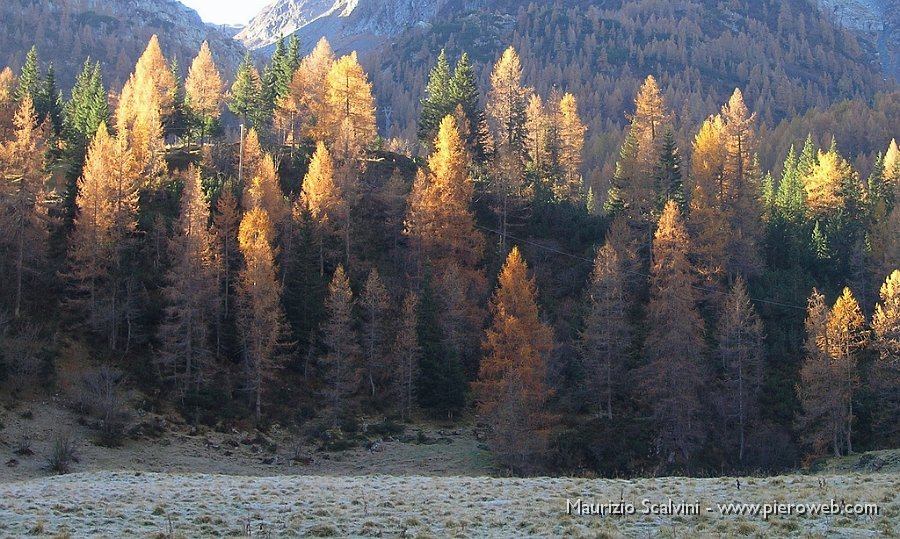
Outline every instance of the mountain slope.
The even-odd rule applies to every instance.
[[[286,36],[295,31],[305,49],[309,49],[324,35],[337,52],[356,50],[363,52],[373,49],[410,28],[427,27],[438,17],[482,7],[487,3],[483,0],[278,0],[260,13],[237,38],[247,47],[253,49],[266,48],[275,42],[280,34]]]
[[[818,0],[818,4],[824,13],[832,18],[835,23],[854,32],[866,43],[878,51],[879,58],[886,73],[893,76],[900,82],[900,16],[897,12],[895,3],[888,0]]]
[[[741,88],[750,109],[758,113],[760,124],[771,127],[789,116],[846,99],[870,100],[877,92],[891,88],[884,80],[875,55],[803,0],[745,0],[723,3],[712,0],[690,0],[671,3],[654,0],[618,1],[571,0],[537,4],[511,0],[493,0],[487,9],[441,17],[428,27],[411,29],[363,59],[374,80],[379,107],[392,107],[394,129],[390,135],[415,140],[415,123],[428,72],[442,47],[452,59],[467,51],[475,59],[483,90],[489,86],[489,70],[506,46],[513,45],[522,57],[526,83],[545,97],[554,86],[575,94],[589,127],[585,153],[587,177],[604,193],[600,180],[611,176],[627,112],[633,109],[632,99],[640,83],[649,73],[658,77],[681,130],[677,134],[680,147],[687,147],[702,119],[717,111],[736,87]]]
[[[280,35],[289,35],[317,18],[322,16],[329,12],[335,4],[335,0],[279,0],[263,8],[235,38],[248,48],[255,49],[271,44]]]
[[[90,56],[103,64],[106,86],[116,89],[121,87],[152,34],[158,34],[164,51],[169,58],[176,57],[184,71],[198,51],[202,41],[208,40],[218,63],[227,72],[234,69],[243,55],[243,47],[216,28],[204,24],[197,13],[175,0],[4,0],[0,5],[0,64],[20,67],[31,45],[36,44],[43,63],[53,62],[60,88],[70,88],[86,57]]]

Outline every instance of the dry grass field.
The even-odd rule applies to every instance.
[[[0,466],[0,538],[40,537],[181,538],[220,537],[511,537],[741,538],[745,537],[862,538],[898,537],[900,526],[900,452],[859,455],[828,462],[814,473],[764,478],[654,478],[631,480],[560,478],[507,479],[491,477],[489,453],[467,432],[420,431],[429,444],[388,440],[376,452],[360,448],[330,454],[291,446],[290,434],[270,432],[274,445],[266,449],[248,441],[248,433],[184,432],[176,430],[161,438],[130,440],[115,450],[95,446],[67,411],[49,406],[37,406],[0,415],[0,465],[16,458],[15,466]],[[773,503],[830,504],[831,499],[840,504],[876,503],[878,516],[836,515],[770,516],[721,514],[717,504],[738,503],[758,504]],[[50,475],[45,458],[60,425],[72,425],[78,459],[69,475]],[[614,505],[603,510],[634,508],[634,515],[568,514],[578,499],[586,512],[595,504]],[[698,514],[644,514],[647,507],[664,513],[670,502],[698,508]],[[27,432],[34,455],[21,457],[14,452]]]

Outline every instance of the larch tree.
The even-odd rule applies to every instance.
[[[412,255],[417,275],[421,279],[427,264],[434,269],[436,295],[443,300],[442,309],[450,308],[461,316],[445,317],[442,321],[453,326],[454,331],[443,336],[457,342],[445,342],[441,354],[451,350],[459,351],[460,357],[446,360],[474,364],[477,356],[477,347],[473,345],[482,327],[484,316],[483,310],[476,307],[485,297],[485,278],[480,268],[484,246],[484,238],[477,229],[474,214],[470,208],[474,192],[473,182],[469,175],[469,159],[453,116],[447,116],[442,120],[438,135],[434,143],[434,151],[428,161],[428,169],[419,171],[413,183],[405,224],[405,233],[411,240]],[[421,315],[424,320],[426,313],[424,306]]]
[[[621,204],[628,214],[631,222],[639,228],[653,219],[654,214],[653,210],[657,199],[653,184],[654,172],[664,135],[671,127],[671,114],[666,104],[655,78],[651,74],[643,83],[635,99],[635,111],[632,117],[628,134],[621,150],[611,188],[611,195],[616,199],[621,199]]]
[[[723,416],[730,435],[736,435],[737,441],[731,440],[727,445],[737,447],[738,461],[744,462],[747,435],[751,425],[758,415],[758,399],[762,382],[765,347],[763,325],[752,304],[743,278],[738,276],[731,291],[725,298],[722,306],[716,335],[717,345],[717,353],[722,363]]]
[[[107,337],[109,349],[118,350],[124,324],[127,350],[132,330],[133,308],[128,282],[133,278],[126,256],[131,247],[131,237],[137,226],[138,190],[138,168],[124,140],[110,136],[105,124],[101,124],[89,149],[76,200],[77,211],[69,247],[70,275],[76,283],[77,301],[86,307],[89,323],[93,330]]]
[[[491,427],[490,440],[495,451],[506,464],[523,470],[547,452],[553,419],[546,409],[546,403],[552,392],[546,382],[548,357],[553,347],[553,336],[551,328],[540,320],[537,303],[537,290],[533,279],[529,278],[527,267],[517,247],[513,247],[500,274],[498,286],[491,300],[492,323],[486,331],[483,346],[485,354],[479,369],[478,380],[474,385],[479,414]]]
[[[214,319],[217,293],[213,261],[213,240],[208,228],[209,208],[204,198],[200,169],[189,169],[185,178],[178,220],[175,225],[175,235],[169,242],[168,251],[172,266],[166,274],[166,286],[162,291],[167,303],[165,320],[159,330],[162,351],[157,362],[164,378],[171,379],[182,396],[198,391],[203,383],[210,380],[212,353],[210,334]]]
[[[243,145],[239,145],[237,150],[236,163],[238,167],[238,181],[248,183],[259,174],[265,157],[265,154],[260,143],[257,128],[251,127],[246,133]]]
[[[560,116],[559,137],[559,159],[563,174],[562,183],[557,189],[557,198],[564,200],[576,201],[583,199],[584,185],[581,174],[584,140],[587,129],[579,116],[576,97],[569,93],[565,93],[559,103]]]
[[[893,190],[894,202],[900,202],[900,148],[897,143],[896,139],[892,139],[884,156],[883,163],[883,180],[888,189]]]
[[[516,154],[521,156],[525,147],[526,130],[525,129],[527,104],[529,91],[522,86],[523,71],[519,57],[514,48],[508,47],[494,66],[491,76],[491,88],[488,94],[486,111],[492,127],[496,147],[506,147]]]
[[[15,92],[17,84],[17,79],[14,73],[9,67],[5,67],[0,73],[0,136],[7,139],[7,134],[12,128],[12,118],[16,110]]]
[[[728,223],[727,216],[720,201],[724,199],[725,165],[727,157],[725,127],[721,115],[715,115],[706,120],[702,125],[693,142],[689,181],[690,189],[690,210],[687,216],[687,226],[693,240],[691,247],[697,270],[705,286],[717,287],[727,274]]]
[[[827,337],[823,343],[832,363],[832,367],[841,378],[841,394],[846,408],[845,447],[848,454],[853,452],[852,439],[852,426],[855,418],[853,405],[855,389],[859,386],[858,362],[857,351],[865,346],[868,336],[865,319],[859,305],[849,288],[845,288],[833,306],[826,327]]]
[[[801,441],[808,446],[811,456],[823,456],[830,446],[836,456],[842,455],[848,421],[847,414],[848,408],[842,382],[842,374],[833,363],[829,353],[830,348],[828,326],[830,314],[823,295],[814,289],[808,301],[807,316],[805,324],[806,334],[805,348],[806,354],[800,369],[800,381],[795,388],[802,409],[796,419],[796,426]]]
[[[329,236],[337,232],[345,221],[344,216],[348,209],[342,191],[335,181],[335,175],[334,164],[329,151],[323,142],[319,142],[313,155],[306,175],[303,181],[300,202],[304,208],[308,210],[315,225],[316,240],[319,247],[319,263],[320,275],[324,275],[326,248],[326,241]]]
[[[378,387],[385,381],[386,355],[386,345],[388,321],[387,316],[390,305],[390,296],[379,275],[377,269],[372,269],[369,274],[360,297],[359,305],[362,316],[362,339],[366,381],[372,398],[376,397]]]
[[[174,99],[177,82],[162,53],[157,36],[153,35],[142,56],[137,61],[134,71],[122,90],[116,112],[117,129],[118,135],[126,137],[137,166],[145,175],[152,176],[160,173],[165,165],[163,158],[163,126],[169,123],[175,112],[175,103]]]
[[[224,96],[224,84],[212,56],[208,42],[204,41],[198,54],[193,61],[185,83],[186,99],[189,110],[195,115],[200,124],[200,141],[203,145],[205,135],[213,122],[219,118]]]
[[[331,142],[335,154],[339,160],[355,159],[361,156],[369,143],[376,138],[375,104],[371,85],[354,52],[337,60],[331,67],[326,78],[325,104],[326,102],[325,123],[327,136],[325,140]]]
[[[428,158],[428,171],[421,171],[414,180],[405,227],[406,234],[413,240],[414,250],[418,252],[421,261],[429,258],[437,266],[441,260],[455,260],[463,267],[474,268],[480,263],[483,251],[483,238],[476,229],[474,214],[470,208],[474,192],[474,184],[468,173],[469,160],[453,116],[447,116],[441,122],[439,132],[434,144],[434,153]]]
[[[900,441],[900,427],[897,422],[900,415],[900,270],[894,270],[886,279],[880,290],[880,301],[876,306],[872,321],[872,345],[878,356],[873,368],[873,374],[870,378],[878,400],[875,412],[875,426],[884,438],[892,443]]]
[[[216,352],[218,356],[221,352],[225,333],[225,321],[231,317],[234,291],[234,274],[238,265],[239,257],[238,233],[242,217],[239,206],[230,186],[226,184],[216,203],[216,211],[213,217],[212,233],[215,246],[215,255],[214,259],[218,285],[218,293],[216,331]]]
[[[285,317],[281,301],[282,290],[278,281],[273,245],[274,237],[274,226],[263,208],[253,208],[245,213],[239,228],[238,242],[245,264],[239,283],[239,300],[238,321],[244,343],[244,363],[247,389],[253,393],[255,416],[257,421],[261,420],[262,400],[268,384],[273,380],[276,372],[281,366],[283,357],[281,351],[287,331]]]
[[[663,210],[653,242],[650,300],[647,310],[648,333],[644,345],[645,365],[641,371],[643,395],[649,408],[656,437],[654,452],[665,462],[687,464],[706,440],[706,429],[700,390],[706,386],[708,376],[703,359],[705,353],[704,322],[697,309],[697,293],[693,287],[695,283],[694,271],[688,258],[690,241],[676,203],[671,200]]]
[[[593,269],[584,299],[586,310],[584,326],[579,336],[579,350],[580,358],[587,376],[586,380],[589,392],[593,398],[592,407],[597,416],[613,419],[613,402],[621,393],[624,364],[631,337],[631,330],[628,318],[629,302],[626,295],[625,278],[622,261],[611,242],[607,241],[597,252]]]
[[[400,319],[392,349],[394,382],[395,394],[399,398],[401,417],[405,419],[410,419],[416,401],[416,384],[419,374],[419,365],[423,352],[422,348],[419,342],[417,330],[418,324],[418,299],[415,293],[410,293],[404,298]]]
[[[326,140],[329,135],[326,119],[328,107],[326,101],[326,83],[328,75],[335,61],[335,56],[327,40],[323,36],[310,54],[302,59],[291,81],[288,91],[288,96],[284,102],[285,114],[290,115],[292,119],[296,118],[300,131],[300,137],[307,140],[320,141]]]
[[[731,275],[739,274],[752,275],[758,272],[762,264],[760,250],[762,231],[762,209],[759,198],[762,175],[756,160],[757,144],[755,127],[756,115],[749,113],[739,89],[735,89],[727,104],[723,106],[721,114],[724,126],[726,156],[724,166],[724,181],[725,191],[720,202],[729,220],[730,230],[728,250],[729,260],[728,270]]]
[[[550,163],[550,141],[550,130],[549,119],[542,98],[536,94],[532,94],[529,99],[525,115],[525,151],[528,157],[528,166],[531,172],[541,177],[546,176]]]
[[[843,186],[848,180],[859,179],[850,164],[840,156],[836,150],[833,148],[825,152],[819,151],[817,161],[803,178],[803,182],[806,195],[806,205],[811,219],[821,219],[826,218],[844,205],[844,195]]]
[[[20,318],[25,292],[26,274],[40,274],[39,263],[43,261],[46,253],[49,221],[48,217],[49,197],[47,186],[49,175],[45,172],[44,157],[46,142],[44,135],[36,128],[37,116],[30,96],[26,94],[22,98],[13,122],[15,128],[14,139],[0,145],[0,224],[5,232],[0,239],[0,251],[5,253],[5,258],[11,261],[13,269],[9,282],[12,292],[12,311],[15,318]]]
[[[880,170],[876,171],[880,179],[880,186],[874,185],[871,178],[869,188],[873,196],[869,198],[872,205],[873,222],[870,226],[867,234],[869,271],[874,288],[878,288],[882,279],[900,266],[900,236],[897,232],[900,228],[900,153],[896,141],[892,140],[887,152],[880,163]]]
[[[360,365],[362,351],[359,344],[358,334],[354,325],[354,310],[355,302],[348,278],[342,265],[339,265],[329,286],[328,295],[325,302],[325,310],[326,318],[322,325],[322,338],[326,353],[320,360],[324,369],[324,380],[323,396],[325,400],[326,416],[333,426],[337,427],[341,418],[350,411],[351,400],[359,385]]]
[[[257,207],[265,209],[276,231],[276,237],[290,216],[289,208],[281,188],[275,161],[272,155],[264,154],[262,159],[245,192],[243,204],[246,209]]]

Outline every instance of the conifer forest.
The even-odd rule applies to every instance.
[[[431,424],[476,430],[500,474],[611,477],[780,473],[832,457],[900,447],[900,148],[900,90],[857,64],[858,44],[809,15],[805,33],[796,32],[796,13],[766,13],[778,23],[756,42],[741,34],[689,55],[680,45],[696,38],[693,22],[667,29],[675,41],[657,40],[665,20],[612,23],[593,10],[583,19],[539,3],[519,12],[532,18],[501,46],[463,48],[460,36],[474,27],[438,27],[398,57],[337,53],[324,37],[309,51],[295,38],[280,39],[269,59],[248,52],[238,67],[225,65],[206,41],[190,58],[166,56],[167,43],[154,35],[125,78],[89,57],[61,83],[40,44],[0,73],[0,382],[3,403],[51,400],[79,408],[103,445],[127,442],[143,412],[192,428],[266,432],[276,425],[336,450],[366,425]],[[753,64],[754,53],[796,66],[791,73]],[[844,51],[845,57],[825,55],[822,42]]]

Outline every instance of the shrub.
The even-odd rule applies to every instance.
[[[109,447],[114,447],[120,445],[125,432],[125,427],[131,416],[125,408],[122,396],[123,374],[116,370],[105,366],[85,374],[82,378],[79,400],[82,410],[88,412],[100,421],[100,444]]]
[[[50,456],[48,458],[48,466],[50,470],[59,474],[64,474],[69,473],[72,463],[78,461],[75,452],[75,443],[69,434],[65,434],[57,437],[54,441]]]

